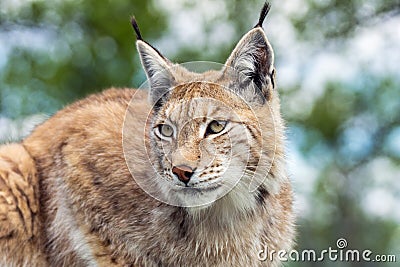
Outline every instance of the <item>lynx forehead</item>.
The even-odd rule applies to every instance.
[[[188,65],[174,64],[143,39],[136,21],[131,20],[138,39],[136,44],[149,84],[148,90],[124,89],[113,88],[78,101],[60,111],[38,127],[22,143],[0,146],[0,266],[264,266],[279,266],[279,261],[259,262],[257,255],[265,246],[275,251],[291,249],[294,236],[294,222],[291,185],[285,171],[284,126],[280,113],[279,95],[276,88],[273,50],[262,28],[262,23],[270,7],[266,2],[255,27],[242,37],[221,69],[198,73],[190,71]]]

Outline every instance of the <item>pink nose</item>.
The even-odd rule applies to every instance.
[[[179,165],[181,166],[175,166],[172,168],[172,172],[178,177],[178,179],[187,185],[190,180],[190,179],[194,172],[194,170],[188,166],[184,165]]]

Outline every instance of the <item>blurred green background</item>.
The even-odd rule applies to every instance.
[[[263,26],[275,50],[278,85],[282,99],[282,114],[288,122],[288,154],[289,170],[296,193],[296,209],[298,216],[298,250],[336,248],[337,238],[346,238],[350,249],[369,249],[375,254],[395,254],[398,263],[382,263],[378,266],[398,266],[400,262],[400,0],[377,1],[373,0],[274,0],[271,12]],[[135,40],[129,21],[131,14],[136,16],[144,37],[165,55],[176,62],[203,60],[223,63],[240,37],[255,25],[263,1],[211,0],[200,1],[178,0],[141,1],[135,0],[63,0],[43,1],[21,0],[0,0],[0,143],[21,139],[38,123],[72,101],[111,86],[138,87],[145,79],[134,44]],[[291,262],[287,266],[377,266],[376,262]]]

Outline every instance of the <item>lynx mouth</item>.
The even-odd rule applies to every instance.
[[[222,185],[220,184],[209,184],[211,185],[201,186],[187,186],[175,185],[173,190],[189,194],[198,194],[215,191],[216,190],[222,187]]]

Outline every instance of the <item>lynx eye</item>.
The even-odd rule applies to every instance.
[[[173,126],[171,126],[167,124],[160,124],[158,127],[159,132],[162,136],[167,137],[171,137],[173,135],[174,131],[172,127]]]
[[[212,120],[207,127],[206,134],[206,135],[213,134],[217,134],[223,131],[224,130],[227,123],[226,121],[222,121]]]

